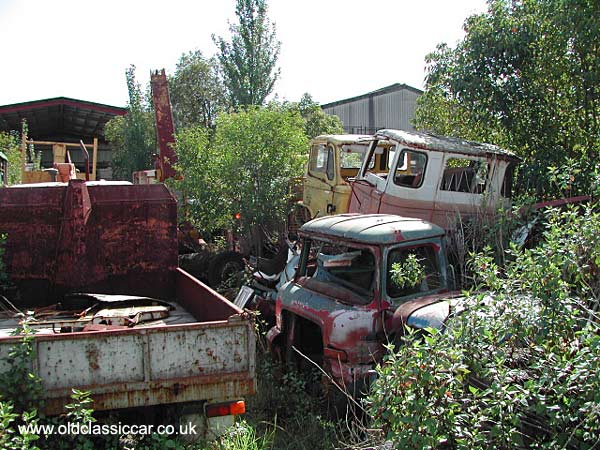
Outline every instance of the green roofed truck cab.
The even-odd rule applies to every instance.
[[[405,325],[417,328],[442,327],[451,312],[453,278],[450,273],[444,246],[444,230],[438,226],[420,219],[381,214],[360,215],[354,214],[344,214],[314,219],[300,228],[299,233],[302,252],[294,278],[280,288],[276,303],[276,324],[270,331],[268,337],[274,351],[289,362],[297,361],[305,356],[320,364],[334,379],[347,385],[368,377],[385,352],[385,345],[403,332]]]

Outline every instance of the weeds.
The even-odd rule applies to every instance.
[[[462,448],[467,449],[514,448],[579,449],[596,447],[600,442],[600,378],[600,321],[596,312],[600,283],[600,216],[590,210],[570,209],[562,212],[550,211],[542,242],[537,248],[527,249],[511,247],[509,262],[503,267],[497,264],[491,253],[474,255],[473,268],[478,286],[489,293],[465,298],[463,313],[452,318],[445,332],[432,331],[423,335],[409,334],[395,353],[390,353],[379,369],[380,376],[370,397],[370,411],[390,442],[397,448]]]

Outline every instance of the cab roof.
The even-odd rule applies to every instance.
[[[390,139],[411,147],[426,150],[457,153],[474,156],[496,155],[506,159],[520,160],[513,152],[491,144],[476,142],[453,137],[435,135],[430,133],[418,132],[411,132],[400,130],[384,129],[375,132],[375,138],[384,139]]]
[[[331,143],[339,145],[344,144],[348,144],[365,143],[367,146],[369,142],[373,140],[373,136],[369,135],[353,134],[331,134],[329,135],[320,135],[312,139],[312,143]]]
[[[367,244],[390,244],[442,236],[446,233],[441,227],[423,220],[387,214],[341,214],[332,216],[327,216],[311,220],[302,226],[300,230],[300,235],[305,237],[317,235],[328,238],[339,238]]]

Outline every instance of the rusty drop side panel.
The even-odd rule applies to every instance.
[[[177,290],[173,293],[181,305],[190,312],[198,322],[178,325],[160,325],[138,328],[35,336],[34,343],[37,355],[31,367],[42,379],[46,399],[45,413],[52,415],[63,413],[64,404],[69,403],[73,388],[91,391],[95,410],[106,410],[147,406],[158,404],[243,398],[256,392],[255,368],[255,343],[252,323],[241,316],[242,311],[182,270],[178,269],[171,273]],[[4,360],[13,345],[18,344],[20,338],[9,336],[0,337],[0,373],[9,369]]]
[[[170,272],[177,268],[176,200],[164,185],[138,185],[87,183],[81,180],[71,180],[68,185],[0,189],[0,233],[8,234],[5,263],[13,281],[21,288],[24,304],[46,304],[50,296],[73,290],[107,293],[123,293],[161,297],[172,292]]]
[[[31,367],[42,379],[46,403],[45,412],[52,415],[62,413],[64,405],[70,402],[71,388],[91,391],[96,410],[128,408],[178,402],[219,401],[242,398],[256,392],[254,327],[241,310],[214,291],[177,267],[176,200],[164,185],[133,185],[121,183],[88,183],[73,179],[68,184],[59,184],[0,189],[0,233],[7,233],[6,258],[8,272],[20,289],[22,296],[18,306],[41,306],[58,301],[65,292],[89,292],[109,294],[140,295],[175,301],[190,314],[188,323],[157,323],[139,327],[36,335],[34,340],[37,356]],[[0,337],[0,372],[8,369],[4,358],[20,338],[5,335]]]

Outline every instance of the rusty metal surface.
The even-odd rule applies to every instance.
[[[119,292],[163,296],[165,284],[171,277],[171,272],[177,267],[176,200],[164,185],[135,186],[94,183],[87,184],[81,180],[71,180],[68,185],[39,186],[0,189],[0,233],[7,233],[6,260],[7,270],[13,280],[20,285],[30,282],[44,282],[43,286],[65,291],[82,290],[108,293]],[[49,290],[32,289],[36,295],[50,294]],[[28,297],[28,289],[23,288],[23,296]],[[28,299],[39,304],[39,298]]]
[[[156,71],[151,74],[151,81],[153,104],[155,109],[158,143],[160,151],[160,155],[158,163],[161,170],[159,181],[163,181],[168,178],[175,178],[176,172],[173,166],[178,160],[177,155],[173,146],[175,144],[174,129],[174,124],[167,78],[164,69],[161,71]]]
[[[442,275],[439,287],[426,293],[408,294],[401,298],[390,298],[385,287],[389,268],[388,256],[391,250],[428,246],[434,250],[439,268],[445,275],[446,262],[442,240],[444,233],[440,227],[418,220],[389,215],[375,215],[363,216],[350,214],[316,219],[304,225],[300,233],[305,240],[299,268],[295,278],[281,287],[276,302],[276,326],[268,333],[268,340],[274,349],[281,345],[282,339],[287,346],[290,340],[301,347],[304,342],[294,340],[299,336],[306,340],[307,333],[296,330],[303,324],[312,331],[314,327],[318,328],[322,337],[323,367],[335,379],[348,385],[358,378],[368,376],[376,363],[380,362],[385,352],[386,338],[401,330],[413,314],[421,312],[413,321],[415,326],[424,323],[442,323],[449,314],[449,303],[443,303],[448,296],[447,277]],[[312,248],[306,241],[322,242],[333,242],[339,246],[367,247],[374,256],[375,276],[369,293],[361,295],[351,289],[349,284],[343,284],[334,278],[319,279],[319,268],[312,276],[308,269]],[[308,345],[312,350],[321,343],[312,342]],[[425,309],[436,304],[441,305],[433,309]]]
[[[147,185],[95,184],[72,179],[69,184],[0,189],[0,233],[7,233],[6,260],[8,272],[21,290],[23,302],[44,308],[52,299],[55,304],[65,293],[86,291],[102,294],[118,294],[156,297],[177,302],[192,318],[191,323],[170,324],[164,318],[139,327],[127,328],[96,324],[80,332],[37,334],[34,339],[37,355],[31,367],[42,378],[48,415],[63,412],[63,405],[70,402],[71,387],[92,392],[95,409],[128,408],[165,403],[216,400],[253,394],[256,390],[254,325],[250,317],[219,294],[177,267],[176,200],[163,184]],[[4,358],[20,338],[0,335],[0,371],[9,370]]]
[[[75,333],[63,333],[51,335],[36,335],[33,341],[38,355],[31,368],[41,376],[47,403],[45,413],[54,414],[62,412],[62,407],[69,402],[73,387],[90,391],[95,402],[93,407],[97,410],[134,407],[166,403],[197,401],[251,395],[256,391],[255,368],[255,344],[252,321],[236,315],[237,307],[224,305],[220,296],[188,297],[185,289],[176,293],[188,305],[201,302],[207,304],[196,310],[208,309],[212,303],[221,315],[218,321],[213,313],[211,322],[196,316],[197,322],[188,324],[149,326],[144,328],[114,329]],[[11,347],[19,342],[19,337],[0,337],[0,372],[9,369],[2,358],[7,355]],[[186,275],[179,269],[175,278],[182,278]],[[196,281],[190,277],[189,282]]]
[[[427,150],[456,153],[475,156],[494,155],[515,161],[520,159],[512,152],[495,145],[471,141],[453,137],[443,136],[420,132],[412,132],[400,130],[386,129],[375,132],[375,138],[390,139],[411,147]]]

